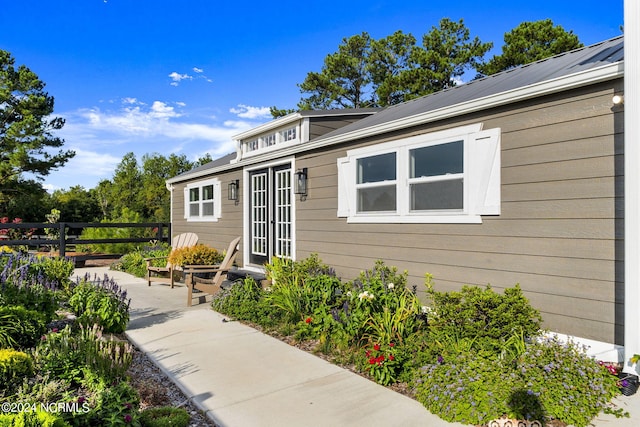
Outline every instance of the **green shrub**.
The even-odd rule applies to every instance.
[[[453,360],[446,360],[442,357],[423,367],[416,375],[416,399],[424,405],[428,410],[446,421],[477,425],[486,425],[490,420],[498,418],[510,412],[508,401],[512,392],[516,387],[516,376],[514,371],[510,366],[495,358],[491,354],[471,352],[457,355]]]
[[[142,411],[140,419],[142,427],[185,427],[189,425],[190,417],[187,411],[182,408],[167,406],[154,408],[149,408]]]
[[[30,265],[31,274],[35,276],[41,273],[47,279],[54,284],[55,288],[69,291],[68,290],[71,283],[70,278],[75,268],[74,263],[70,258],[64,257],[58,257],[40,256],[37,258],[39,262]]]
[[[503,294],[494,292],[489,285],[485,289],[474,286],[464,286],[460,292],[438,292],[434,291],[428,276],[427,281],[427,291],[432,303],[432,307],[429,318],[429,327],[430,339],[434,342],[442,344],[443,350],[450,349],[452,342],[472,342],[472,348],[486,350],[493,353],[498,354],[504,349],[506,341],[516,334],[526,337],[534,337],[540,334],[541,318],[540,313],[531,306],[518,285],[512,288],[505,289]]]
[[[8,347],[22,349],[29,348],[35,346],[40,339],[42,335],[46,330],[44,315],[34,310],[28,310],[21,306],[0,306],[0,347]]]
[[[31,357],[27,354],[23,352],[11,349],[0,349],[0,390],[10,390],[19,383],[22,382],[23,378],[32,375],[33,371],[33,365]]]
[[[153,238],[156,237],[150,229],[142,228],[123,228],[111,227],[97,228],[92,227],[83,229],[81,236],[81,240],[106,239]],[[139,245],[135,243],[97,243],[91,244],[78,245],[79,250],[84,250],[95,253],[124,254],[135,251]],[[139,223],[143,222],[139,214],[125,207],[122,211],[119,217],[112,220],[102,220],[101,223]]]
[[[251,277],[247,277],[246,279],[236,282],[228,289],[223,289],[215,295],[212,300],[212,308],[220,313],[224,314],[234,319],[244,321],[255,323],[266,327],[271,326],[277,321],[278,316],[274,308],[265,302],[264,297],[265,293],[259,284]]]
[[[586,427],[600,411],[616,413],[610,405],[611,400],[618,392],[617,379],[585,353],[584,349],[570,342],[562,343],[554,338],[527,343],[525,349],[518,358],[510,361],[496,357],[494,353],[474,350],[461,353],[449,360],[441,356],[436,360],[422,368],[416,379],[417,398],[430,411],[447,421],[483,425],[505,414],[510,418],[546,421],[556,420],[578,427]]]
[[[129,320],[129,308],[130,300],[126,295],[126,291],[123,291],[115,281],[106,277],[102,280],[90,280],[86,277],[78,282],[72,290],[72,294],[69,300],[69,305],[78,317],[78,322],[87,327],[91,327],[96,324],[103,328],[104,332],[109,333],[120,333],[124,332]]]
[[[265,297],[266,302],[280,310],[286,321],[294,323],[302,320],[319,309],[329,308],[335,304],[338,296],[342,293],[343,285],[332,270],[321,262],[315,253],[306,259],[299,261],[274,257],[271,262],[266,266],[267,276],[271,283]]]
[[[531,413],[537,408],[541,412],[532,414],[538,419],[557,419],[577,427],[587,426],[598,413],[609,409],[608,403],[620,392],[617,386],[617,378],[595,360],[586,354],[586,348],[579,346],[572,342],[562,342],[555,337],[528,344],[525,351],[518,360],[517,370],[522,388],[511,397],[510,406],[515,416]],[[531,396],[535,397],[538,406],[530,407]]]
[[[27,411],[11,414],[0,414],[0,426],[5,427],[67,427],[71,426],[59,416],[53,413],[38,410],[36,411]]]
[[[107,426],[132,425],[140,425],[140,416],[139,407],[140,399],[136,390],[127,382],[122,381],[104,390],[100,395],[97,404],[97,414],[98,424]]]
[[[221,263],[224,258],[224,254],[215,249],[204,244],[197,244],[192,246],[174,249],[168,256],[168,262],[175,266],[194,265],[216,265]]]
[[[35,362],[38,369],[43,375],[47,375],[53,379],[58,379],[68,381],[74,384],[79,384],[84,377],[83,368],[85,361],[77,335],[74,335],[72,328],[68,326],[60,331],[53,331],[45,335],[35,351],[34,356]]]
[[[171,247],[161,247],[163,246],[152,249],[143,249],[128,253],[121,257],[119,261],[112,265],[112,269],[120,271],[124,271],[137,277],[145,277],[147,272],[147,267],[146,258],[156,258],[151,261],[152,266],[165,266],[167,262],[167,258],[171,250]]]

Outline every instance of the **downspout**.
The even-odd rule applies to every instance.
[[[628,373],[639,373],[638,366],[630,363],[631,357],[635,354],[640,354],[640,165],[640,127],[638,121],[640,114],[640,2],[636,0],[624,0],[624,140],[625,236],[625,258],[624,267],[625,271],[624,328],[624,371]]]

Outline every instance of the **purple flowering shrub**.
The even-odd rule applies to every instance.
[[[53,318],[58,307],[58,299],[56,293],[60,288],[60,282],[57,278],[47,274],[47,268],[42,266],[47,265],[47,261],[42,258],[27,254],[16,252],[0,258],[0,302],[5,305],[19,305],[31,310],[39,311],[45,318],[45,322],[49,322]]]
[[[585,350],[571,342],[563,343],[553,338],[526,343],[524,350],[517,359],[498,358],[495,354],[484,351],[462,353],[450,360],[441,357],[422,368],[416,380],[417,398],[429,410],[445,420],[480,425],[485,424],[506,414],[509,418],[544,421],[558,420],[576,427],[585,427],[600,412],[617,412],[610,404],[612,398],[618,394],[616,377],[612,375],[594,359],[586,355]]]
[[[579,427],[588,425],[599,412],[610,410],[609,401],[619,393],[616,377],[597,361],[586,354],[586,348],[571,342],[562,342],[554,336],[529,344],[519,359],[516,368],[527,395],[536,396],[544,415],[550,419],[560,419],[564,422]],[[526,400],[513,402],[514,408],[522,412],[526,409]]]

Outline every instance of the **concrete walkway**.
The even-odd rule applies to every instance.
[[[220,427],[316,427],[339,426],[387,427],[402,426],[455,427],[463,424],[445,422],[429,412],[418,402],[237,322],[226,322],[224,316],[213,311],[208,303],[186,307],[187,290],[183,285],[173,288],[159,283],[148,287],[146,281],[121,272],[111,271],[104,267],[76,269],[76,275],[83,276],[87,273],[101,278],[106,274],[127,291],[131,301],[131,319],[126,333],[130,340],[153,360],[183,391],[201,409]],[[620,419],[610,416],[601,416],[595,420],[595,427],[613,426],[627,427],[640,426],[640,392],[631,397],[622,397],[617,401],[618,405],[632,414],[631,418]]]

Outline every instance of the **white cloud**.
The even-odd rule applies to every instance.
[[[186,155],[190,160],[195,160],[207,153],[216,158],[234,151],[235,147],[232,137],[259,124],[263,116],[268,115],[268,108],[260,108],[241,105],[235,109],[236,118],[227,114],[227,120],[207,115],[181,114],[185,103],[172,103],[156,100],[147,104],[133,98],[123,98],[119,107],[110,105],[83,109],[67,113],[58,114],[66,119],[66,125],[56,134],[65,140],[65,149],[73,149],[77,154],[64,167],[46,176],[44,184],[49,188],[68,188],[75,185],[81,185],[87,189],[94,188],[101,179],[111,179],[116,167],[126,153],[133,152],[139,160],[143,154],[158,153],[165,155],[173,153]]]
[[[154,101],[151,107],[150,114],[149,112],[150,117],[159,118],[180,117],[180,115],[174,111],[174,108],[160,101]]]
[[[178,86],[182,80],[192,80],[195,78],[188,74],[181,74],[174,71],[168,75],[172,81],[170,85],[174,86]],[[213,80],[207,76],[203,74],[204,69],[196,67],[192,67],[192,71],[198,74],[197,79],[202,79],[209,83],[213,83]]]
[[[167,75],[174,81],[170,84],[173,86],[178,86],[181,81],[187,79],[192,81],[193,77],[187,74],[181,74],[175,71]]]
[[[240,118],[253,119],[264,119],[271,118],[270,110],[269,107],[257,107],[249,106],[242,104],[238,104],[238,108],[232,108],[228,111],[235,114]]]
[[[185,107],[187,104],[183,102],[176,102],[176,106],[177,105],[181,107]]]

